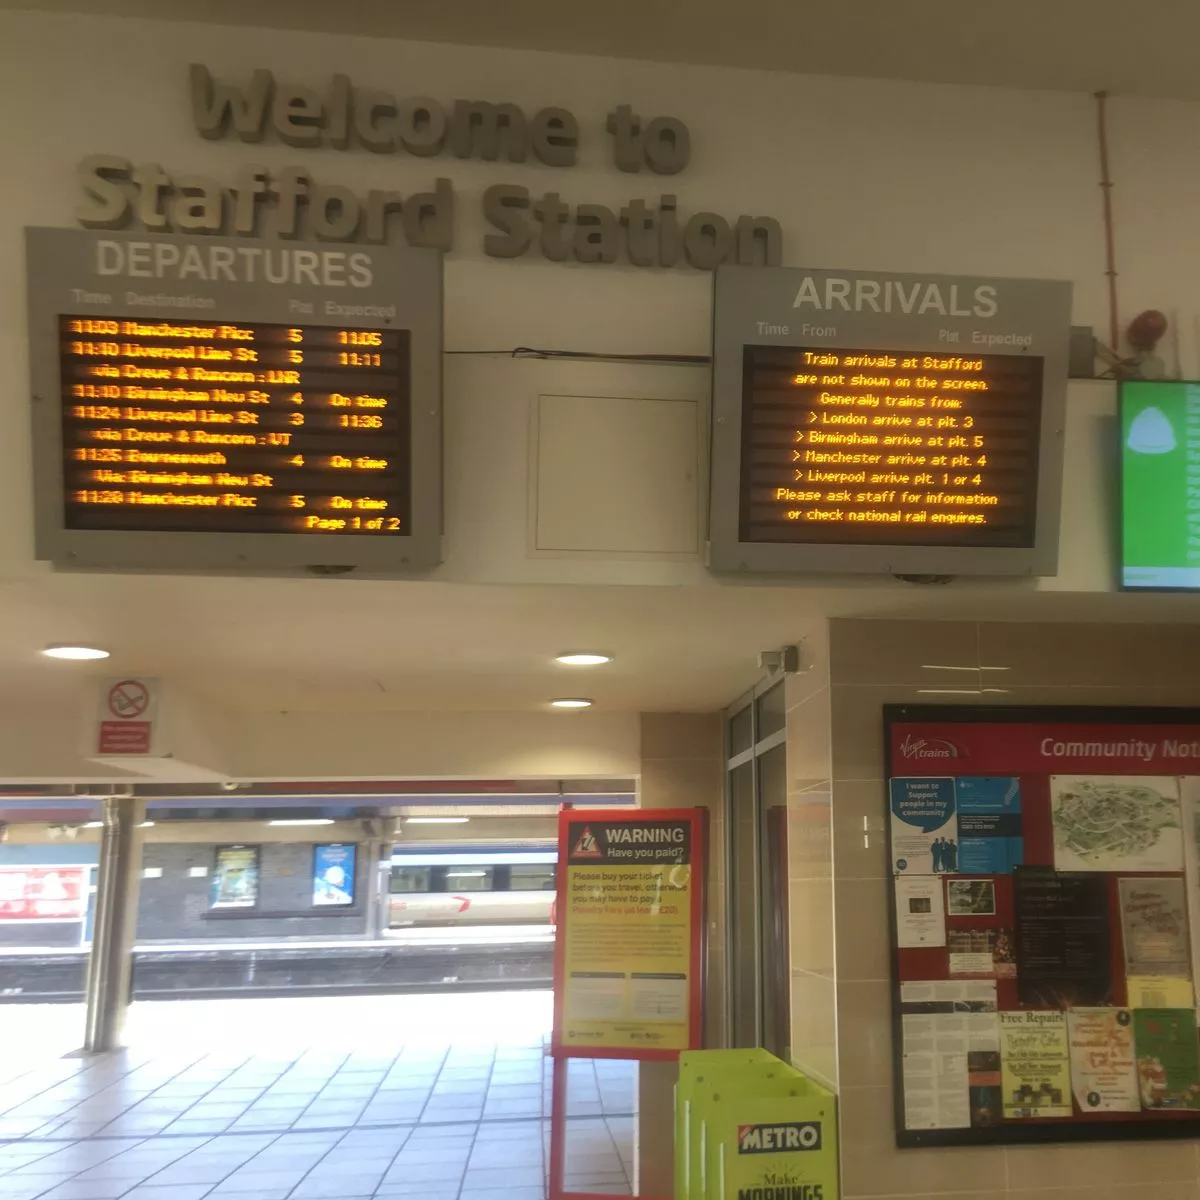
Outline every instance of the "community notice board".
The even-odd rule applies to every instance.
[[[1200,920],[1200,710],[909,706],[886,708],[897,1145],[906,1146],[1200,1136],[1200,1041],[1197,1034],[1196,962]]]

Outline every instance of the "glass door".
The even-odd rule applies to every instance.
[[[761,1046],[786,1059],[789,1051],[790,977],[788,929],[786,715],[783,676],[771,676],[729,710],[726,722],[727,768],[726,816],[727,820],[730,892],[729,918],[730,1044],[734,1046]]]

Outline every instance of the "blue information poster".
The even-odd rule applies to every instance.
[[[349,906],[355,903],[356,846],[352,844],[326,844],[314,846],[313,906]]]
[[[956,870],[955,780],[951,778],[897,778],[890,781],[891,839],[894,872],[911,874],[930,874]]]
[[[1023,863],[1023,844],[1020,781],[1015,777],[958,777],[956,781],[959,845],[957,871],[969,874],[1007,874]]]

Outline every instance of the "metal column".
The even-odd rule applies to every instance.
[[[144,819],[145,803],[131,797],[111,796],[103,799],[101,840],[93,936],[86,987],[87,1012],[84,1051],[90,1054],[119,1049],[132,988],[132,957],[138,905],[142,851],[141,823]]]

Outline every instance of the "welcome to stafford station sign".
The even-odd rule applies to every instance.
[[[581,135],[578,119],[565,108],[547,107],[528,114],[515,104],[456,99],[447,106],[427,97],[399,98],[385,92],[358,88],[344,75],[334,75],[326,91],[277,82],[271,70],[255,70],[246,87],[220,82],[205,65],[193,64],[188,71],[193,127],[205,139],[234,138],[252,146],[273,139],[295,148],[499,161],[565,168],[576,167]],[[455,191],[450,180],[438,177],[428,191],[409,193],[371,189],[364,196],[337,184],[318,184],[306,166],[286,166],[274,171],[252,161],[240,166],[231,183],[196,174],[170,174],[159,166],[109,154],[87,156],[77,167],[83,198],[75,210],[80,225],[109,230],[139,225],[150,231],[314,239],[332,242],[385,243],[403,238],[408,244],[450,250],[455,241]],[[674,194],[661,194],[653,205],[633,198],[616,211],[602,204],[567,204],[555,190],[534,197],[525,186],[497,182],[482,192],[482,214],[490,230],[482,239],[484,254],[509,259],[535,252],[550,260],[669,267],[682,262],[707,270],[723,263],[780,265],[781,230],[775,218],[698,212],[683,220]],[[677,176],[689,163],[692,142],[685,123],[669,115],[645,119],[626,104],[608,112],[604,122],[614,166],[622,172]]]

